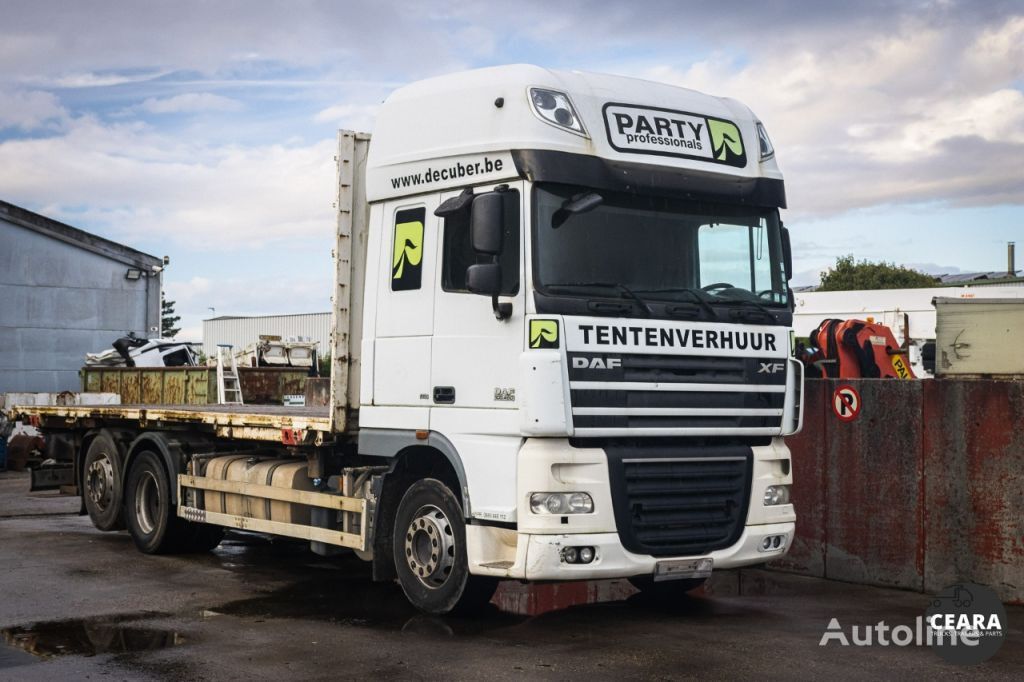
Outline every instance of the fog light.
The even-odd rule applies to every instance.
[[[785,547],[786,539],[786,535],[772,535],[764,537],[761,542],[758,551],[763,552],[774,552],[780,550]]]
[[[574,547],[568,547],[563,550],[562,557],[565,562],[570,563],[576,563],[578,558],[578,550]]]
[[[588,564],[592,562],[594,558],[595,552],[593,548],[589,547],[584,547],[579,550],[579,558],[580,562],[584,564]]]
[[[790,502],[789,485],[773,485],[767,487],[764,492],[763,505],[768,506],[787,504]]]
[[[555,515],[592,513],[594,509],[593,499],[589,494],[582,492],[557,493],[553,492],[531,493],[530,498],[531,511],[536,514],[548,514]]]

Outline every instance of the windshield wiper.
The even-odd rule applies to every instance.
[[[562,288],[591,287],[604,287],[617,289],[626,297],[631,299],[637,303],[647,316],[653,315],[653,311],[647,303],[631,289],[625,285],[620,283],[604,282],[569,282],[565,283],[549,284],[545,287],[549,289]]]
[[[776,321],[777,319],[774,313],[764,305],[757,301],[749,299],[725,299],[720,302],[725,305],[736,305],[753,306],[759,312],[772,321]]]
[[[641,290],[642,293],[649,293],[653,294],[662,293],[685,293],[690,295],[708,315],[711,319],[716,320],[718,316],[714,310],[700,291],[694,288],[686,287],[681,287],[677,288],[672,288],[645,290]]]

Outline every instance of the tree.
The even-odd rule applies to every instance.
[[[853,254],[837,258],[835,266],[820,274],[821,279],[816,291],[837,291],[922,288],[937,286],[938,280],[930,275],[896,264],[883,262],[874,263],[867,260],[855,261]]]
[[[168,300],[161,295],[162,313],[162,319],[161,323],[162,337],[167,338],[174,338],[181,328],[174,326],[180,321],[181,317],[174,314],[174,310],[175,302]]]

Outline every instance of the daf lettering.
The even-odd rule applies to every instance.
[[[591,358],[581,357],[575,357],[572,361],[574,369],[616,369],[621,368],[621,358],[608,358],[606,359],[598,357]]]

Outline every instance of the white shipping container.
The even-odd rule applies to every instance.
[[[935,298],[933,302],[937,312],[936,345],[936,375],[1024,375],[1024,299],[977,299]]]

